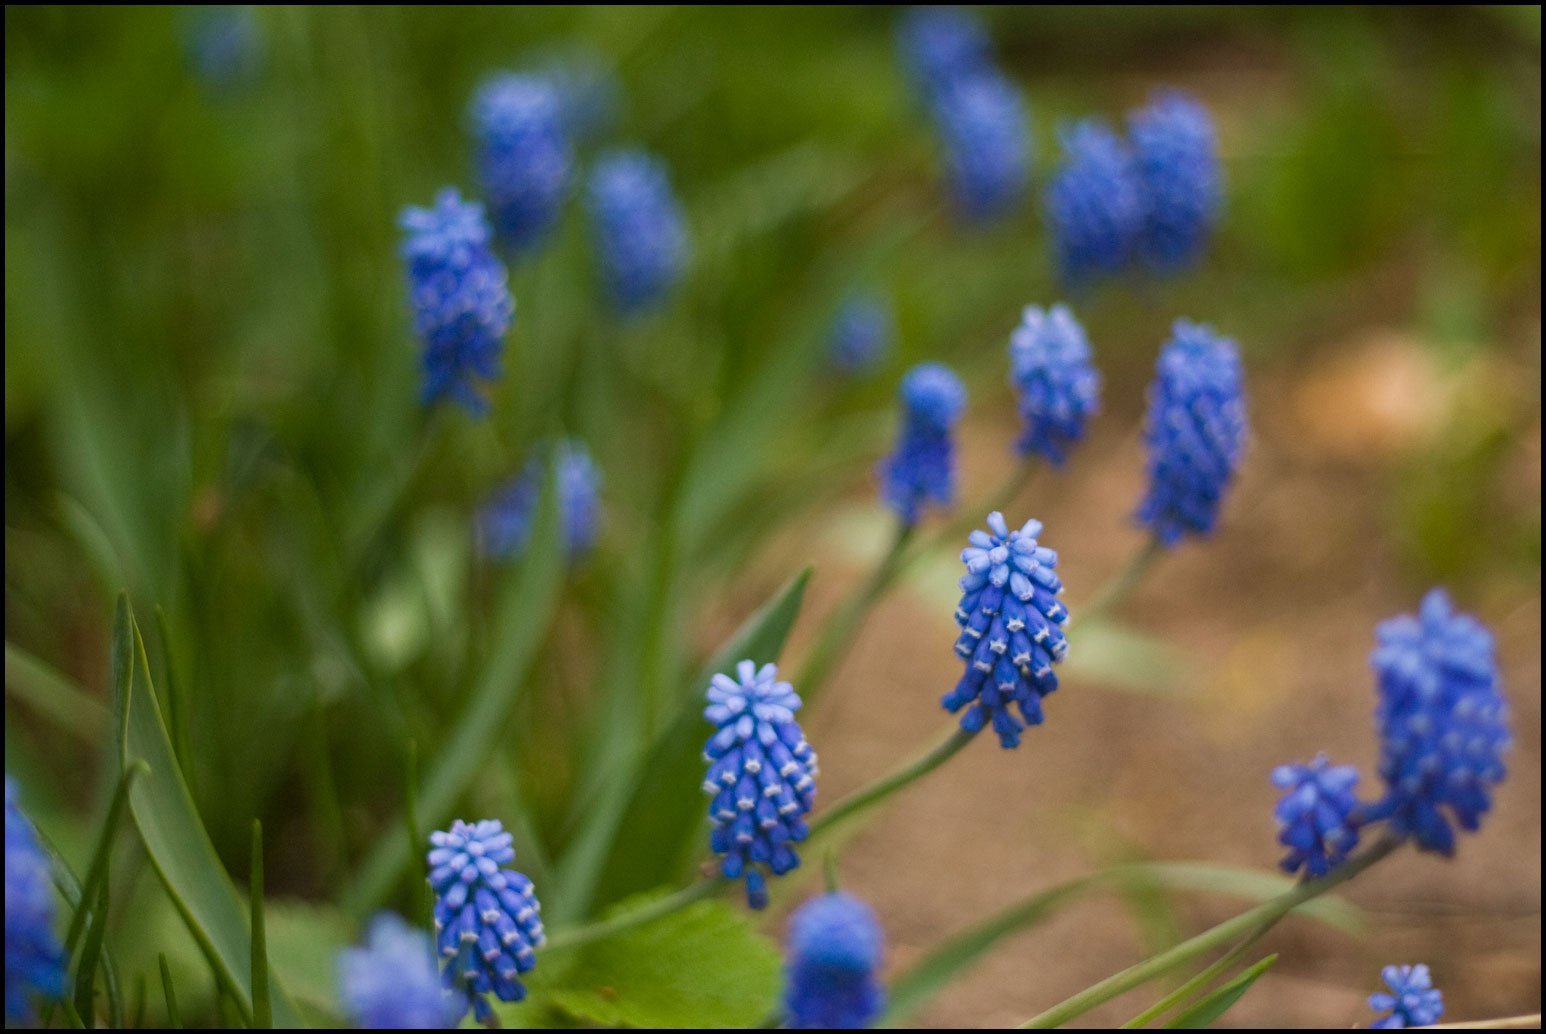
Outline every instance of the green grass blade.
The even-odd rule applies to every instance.
[[[167,1013],[167,1024],[170,1028],[177,1029],[182,1027],[174,986],[165,953],[158,953],[159,968]]]
[[[97,966],[102,953],[109,912],[109,882],[105,871],[100,882],[93,917],[80,956],[77,968],[73,1002],[76,1013],[87,1028],[95,1027],[95,989]]]
[[[4,654],[5,694],[21,701],[40,716],[49,720],[61,730],[75,736],[90,746],[95,746],[109,725],[110,716],[106,708],[71,680],[46,663],[7,641]]]
[[[264,899],[263,839],[261,822],[255,818],[252,827],[252,862],[249,886],[249,906],[251,926],[251,978],[254,1027],[267,1030],[273,1026],[270,989]]]
[[[100,884],[105,881],[112,848],[127,803],[130,789],[135,779],[148,772],[148,767],[142,762],[137,761],[126,768],[121,776],[95,849],[80,896],[83,903],[95,900]],[[66,955],[72,955],[86,924],[87,908],[77,908],[67,931],[65,942]]]
[[[1275,962],[1278,956],[1274,954],[1261,960],[1168,1022],[1166,1028],[1197,1029],[1209,1027],[1240,999],[1250,988]]]
[[[54,886],[69,908],[76,913],[83,911],[82,884],[70,865],[41,827],[34,825],[39,844],[48,856]],[[102,971],[104,984],[114,995],[118,984],[116,965],[111,950],[105,944],[99,961]],[[50,1004],[45,1011],[43,1019],[44,1028],[50,1025],[55,1004],[60,1004],[68,1011],[73,1013],[73,1008],[67,995],[63,1002]],[[77,1015],[74,1026],[82,1026]]]

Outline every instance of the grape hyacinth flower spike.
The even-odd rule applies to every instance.
[[[990,723],[1004,748],[1017,747],[1023,728],[1043,722],[1041,699],[1058,687],[1054,666],[1066,657],[1068,644],[1063,630],[1069,615],[1058,597],[1064,588],[1056,572],[1057,553],[1037,542],[1043,526],[1033,518],[1012,532],[1000,512],[995,511],[987,516],[988,532],[974,531],[961,555],[968,571],[960,584],[963,594],[955,615],[962,630],[954,648],[967,667],[954,690],[942,697],[942,707],[953,713],[963,711],[960,728],[975,733]]]
[[[853,375],[869,370],[882,361],[890,347],[894,331],[893,319],[889,306],[881,296],[872,294],[858,294],[850,297],[839,310],[832,324],[828,354],[833,365],[843,373]]]
[[[406,208],[399,221],[407,236],[402,249],[407,263],[416,330],[423,342],[424,400],[428,405],[449,396],[479,415],[488,407],[474,387],[478,379],[491,380],[499,375],[499,356],[514,315],[514,302],[508,287],[506,270],[490,248],[491,233],[481,204],[463,201],[454,188],[442,190],[432,208]]]
[[[664,163],[652,155],[635,151],[618,151],[601,157],[591,173],[587,195],[602,277],[612,303],[624,316],[637,313],[660,301],[681,278],[689,254],[686,224],[673,192]]]
[[[1138,241],[1139,252],[1150,267],[1163,272],[1193,264],[1205,248],[1222,204],[1222,177],[1213,124],[1205,108],[1184,94],[1172,91],[1159,94],[1145,107],[1129,115],[1129,133],[1142,200],[1142,221]]]
[[[476,160],[479,182],[498,236],[514,252],[528,251],[541,242],[557,221],[574,174],[574,156],[565,126],[562,97],[551,83],[539,77],[500,73],[484,83],[474,96],[470,114],[476,145]]]
[[[899,393],[903,406],[903,421],[898,443],[893,453],[882,462],[879,471],[882,498],[906,526],[916,524],[926,503],[948,506],[953,502],[955,486],[953,430],[965,406],[966,391],[954,373],[941,363],[927,363],[914,367],[904,378]]]
[[[927,99],[960,79],[972,77],[992,67],[991,43],[985,28],[976,16],[962,9],[943,6],[914,7],[905,12],[898,23],[897,44],[905,67],[918,93]]]
[[[1058,268],[1066,285],[1082,286],[1099,277],[1120,272],[1130,260],[1143,217],[1142,198],[1131,151],[1117,134],[1098,120],[1086,120],[1064,128],[1059,135],[1065,161],[1046,187],[1044,205]]]
[[[1010,378],[1025,427],[1017,447],[1021,455],[1040,455],[1058,467],[1064,463],[1071,447],[1083,438],[1087,418],[1098,411],[1102,377],[1092,364],[1092,353],[1084,330],[1067,306],[1055,305],[1048,311],[1028,305],[1009,340]]]
[[[1359,804],[1354,792],[1359,773],[1352,766],[1332,766],[1323,754],[1307,765],[1282,765],[1271,774],[1273,784],[1286,791],[1273,813],[1281,828],[1279,840],[1290,851],[1280,864],[1283,870],[1292,874],[1303,868],[1310,877],[1321,877],[1343,862],[1358,843],[1359,833],[1356,811]]]
[[[557,483],[565,553],[571,564],[581,559],[594,545],[600,522],[600,472],[583,443],[572,438],[560,443],[557,452]],[[513,480],[493,495],[478,514],[478,534],[482,549],[494,559],[504,559],[521,553],[527,545],[541,490],[543,467],[541,457],[533,457]]]
[[[1396,834],[1414,839],[1419,848],[1451,855],[1456,844],[1453,823],[1474,832],[1491,805],[1491,789],[1507,775],[1502,755],[1510,743],[1508,706],[1503,696],[1492,636],[1476,618],[1456,612],[1443,589],[1432,589],[1424,598],[1418,615],[1401,615],[1378,625],[1378,645],[1370,660],[1379,678],[1376,720],[1381,742],[1379,771],[1387,786],[1383,798],[1367,810],[1369,820],[1385,819]]]
[[[13,782],[7,775],[4,788],[4,838],[5,1012],[7,1026],[31,1020],[32,999],[58,1000],[65,992],[66,960],[54,927],[54,906],[50,864],[41,847],[31,824],[19,808]]]
[[[492,994],[503,1002],[521,1001],[527,991],[518,977],[535,967],[535,949],[544,943],[543,927],[532,883],[524,874],[502,867],[514,860],[511,836],[496,819],[471,824],[457,819],[449,830],[432,833],[427,857],[430,884],[435,894],[434,912],[438,951],[443,962],[443,985],[459,997],[458,1018],[471,1006],[477,1022],[485,1022],[494,1015],[487,996]]]
[[[956,79],[936,91],[932,105],[934,119],[945,145],[947,179],[956,208],[967,220],[982,222],[1008,213],[1022,197],[1029,179],[1031,155],[1026,109],[1018,89],[1004,76],[992,69]]]
[[[1156,380],[1151,384],[1144,436],[1147,448],[1148,488],[1135,518],[1166,547],[1174,547],[1185,534],[1207,535],[1214,529],[1224,492],[1232,480],[1247,442],[1247,422],[1241,367],[1237,345],[1206,327],[1183,320],[1175,322],[1172,337],[1160,353]]]
[[[785,976],[784,1007],[789,1028],[798,1029],[861,1029],[869,1026],[885,1006],[885,992],[876,979],[883,955],[883,933],[871,907],[846,893],[827,893],[803,903],[790,917],[789,955]]]
[[[732,880],[744,878],[748,904],[756,910],[767,906],[765,870],[780,876],[801,864],[793,845],[805,839],[808,831],[805,820],[814,800],[817,759],[794,716],[802,702],[789,682],[778,681],[776,665],[743,660],[737,664],[735,679],[716,673],[708,687],[704,717],[718,728],[705,745],[704,756],[709,768],[703,789],[713,797],[709,810],[712,851],[723,856],[721,875]]]
[[[372,919],[364,946],[343,949],[338,958],[339,996],[349,1019],[361,1029],[445,1029],[455,1026],[464,1011],[444,987],[437,971],[433,946],[428,936],[387,911]]]
[[[1416,965],[1386,966],[1382,971],[1382,978],[1390,991],[1373,994],[1368,1001],[1371,1008],[1380,1012],[1388,1011],[1389,1015],[1381,1017],[1370,1025],[1370,1029],[1400,1029],[1429,1026],[1436,1023],[1442,1017],[1444,1010],[1441,992],[1433,987],[1429,968],[1421,963]]]

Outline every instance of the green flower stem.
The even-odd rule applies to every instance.
[[[1138,986],[1242,936],[1260,936],[1294,909],[1355,877],[1390,854],[1401,842],[1388,837],[1320,879],[1306,882],[1281,895],[1086,988],[1023,1024],[1020,1028],[1041,1029],[1057,1027]]]
[[[794,683],[806,706],[813,704],[829,676],[855,640],[871,607],[882,597],[902,568],[903,555],[914,534],[915,526],[898,522],[891,545],[860,590],[846,602],[827,624]]]
[[[1083,622],[1097,620],[1123,600],[1139,583],[1152,564],[1165,553],[1165,548],[1156,537],[1151,536],[1127,564],[1099,590],[1091,601],[1077,612]]]
[[[810,839],[814,839],[849,817],[871,807],[935,769],[966,746],[978,734],[961,728],[952,721],[950,733],[936,745],[875,782],[852,793],[835,804],[810,825]]]
[[[672,894],[606,920],[557,932],[544,943],[547,950],[558,950],[576,947],[647,923],[673,913],[694,903],[709,897],[731,885],[732,881],[720,876],[698,880]]]
[[[1234,965],[1259,938],[1270,928],[1264,925],[1249,933],[1226,954],[1149,1007],[1121,1025],[1121,1029],[1141,1028],[1188,999]]]

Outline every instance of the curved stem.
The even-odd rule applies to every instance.
[[[558,950],[576,947],[652,921],[670,914],[708,897],[731,884],[731,880],[717,876],[698,880],[670,895],[609,919],[579,927],[559,931],[545,941],[546,950]]]
[[[847,818],[874,805],[886,797],[910,784],[941,765],[967,745],[978,733],[962,729],[953,723],[950,734],[936,745],[873,783],[854,792],[823,813],[810,827],[811,839],[825,832]]]
[[[1021,1028],[1043,1029],[1057,1027],[1126,992],[1230,941],[1245,935],[1260,936],[1295,908],[1355,877],[1390,854],[1401,842],[1388,837],[1320,879],[1306,882],[1279,896],[1090,986],[1022,1024]]]
[[[844,604],[833,619],[829,620],[794,684],[807,707],[812,704],[834,669],[854,640],[872,606],[887,590],[901,569],[903,555],[916,527],[899,522],[891,545],[860,590]]]

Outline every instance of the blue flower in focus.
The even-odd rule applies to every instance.
[[[1379,678],[1376,722],[1381,740],[1380,773],[1388,786],[1384,797],[1368,810],[1370,820],[1387,819],[1396,834],[1413,838],[1421,849],[1451,854],[1456,843],[1452,822],[1474,832],[1491,805],[1490,789],[1506,776],[1502,755],[1510,744],[1508,707],[1502,695],[1492,636],[1476,618],[1455,611],[1445,591],[1435,588],[1425,596],[1418,615],[1401,615],[1378,625],[1378,645],[1370,660]]]
[[[490,249],[491,232],[481,204],[463,201],[453,187],[440,192],[433,208],[406,208],[399,219],[406,236],[402,250],[407,263],[415,328],[423,342],[424,398],[427,405],[449,396],[477,414],[486,410],[486,403],[474,388],[477,379],[490,380],[498,376],[502,340],[514,317],[514,302],[508,287],[506,270]]]
[[[186,12],[187,20],[184,29],[184,43],[187,57],[196,73],[206,86],[218,91],[244,84],[255,77],[262,66],[264,54],[264,38],[255,10],[249,5],[210,6]]]
[[[954,648],[968,666],[954,690],[942,697],[942,707],[953,713],[966,709],[959,724],[974,733],[990,722],[1005,749],[1017,747],[1023,728],[1043,722],[1041,699],[1058,687],[1054,666],[1067,656],[1068,645],[1063,629],[1069,614],[1057,598],[1064,588],[1056,572],[1057,553],[1036,541],[1043,527],[1034,518],[1012,532],[999,511],[986,518],[991,534],[973,530],[961,555],[968,571],[959,584],[963,594],[954,617],[963,628]]]
[[[1168,547],[1174,546],[1184,534],[1208,534],[1213,530],[1224,491],[1232,480],[1246,443],[1247,426],[1242,373],[1237,346],[1205,326],[1182,320],[1174,324],[1172,338],[1164,347],[1158,362],[1156,379],[1150,387],[1145,439],[1148,452],[1148,490],[1135,518]]]
[[[1026,109],[1017,87],[995,70],[988,69],[941,84],[933,95],[932,114],[945,144],[947,176],[957,209],[969,219],[980,221],[1004,214],[1020,200],[1028,183],[1032,149],[1026,125]]]
[[[66,960],[53,926],[54,908],[49,862],[30,823],[20,809],[12,779],[5,777],[4,828],[5,1016],[8,1025],[30,1021],[33,997],[56,1001],[64,995],[66,976]]]
[[[340,999],[352,1024],[363,1029],[445,1029],[455,1026],[465,1010],[445,990],[437,970],[433,945],[426,934],[413,928],[396,915],[384,912],[377,915],[369,927],[366,946],[342,949],[338,959],[338,982]]]
[[[484,82],[473,98],[470,115],[476,143],[476,163],[480,185],[499,238],[516,252],[528,250],[545,238],[557,221],[574,173],[574,158],[565,125],[561,94],[550,82],[538,77],[501,73]]]
[[[1294,873],[1303,867],[1309,876],[1320,877],[1342,863],[1358,843],[1359,835],[1355,812],[1359,803],[1353,791],[1358,779],[1357,770],[1350,766],[1331,766],[1325,755],[1320,755],[1309,765],[1281,765],[1271,773],[1272,784],[1286,791],[1273,812],[1280,826],[1279,842],[1290,849],[1280,866],[1287,872]]]
[[[705,744],[704,755],[709,767],[703,790],[714,797],[709,808],[712,851],[723,856],[721,872],[729,880],[744,878],[748,904],[756,910],[767,906],[765,870],[781,876],[801,863],[793,845],[805,839],[808,832],[804,817],[813,805],[818,761],[793,714],[802,704],[790,683],[778,681],[775,665],[743,660],[737,666],[735,680],[721,673],[712,676],[704,717],[718,728]]]
[[[557,482],[565,552],[571,562],[580,559],[592,548],[599,529],[600,515],[600,472],[583,443],[572,438],[559,443],[557,454]],[[541,456],[534,456],[511,482],[495,494],[478,513],[478,529],[482,548],[491,558],[504,559],[522,552],[526,546],[536,514],[543,476]]]
[[[889,350],[894,333],[894,323],[888,303],[878,295],[866,294],[850,297],[836,315],[830,332],[829,355],[831,363],[844,373],[855,374],[872,368],[881,361]]]
[[[786,971],[784,1006],[791,1029],[859,1029],[867,1027],[884,1009],[885,994],[876,977],[883,955],[883,933],[873,911],[867,904],[845,893],[827,893],[803,903],[790,917],[789,956]]]
[[[1021,321],[1009,338],[1010,379],[1026,429],[1017,445],[1021,455],[1037,454],[1060,466],[1064,463],[1068,449],[1083,438],[1087,418],[1098,411],[1101,382],[1084,329],[1065,305],[1056,305],[1046,312],[1035,306],[1025,307]]]
[[[1370,1025],[1370,1029],[1401,1029],[1427,1026],[1437,1023],[1444,1011],[1441,992],[1433,987],[1428,967],[1422,964],[1384,967],[1382,977],[1390,991],[1377,993],[1368,998],[1370,1007],[1378,1012],[1389,1011],[1390,1015],[1381,1017]]]
[[[961,8],[933,6],[912,8],[903,15],[898,24],[898,46],[908,72],[920,94],[930,98],[941,88],[991,67],[991,44],[987,33],[977,16]]]
[[[663,298],[681,277],[688,257],[688,237],[683,215],[672,190],[664,163],[655,157],[638,151],[621,151],[602,156],[591,173],[587,196],[603,280],[616,309],[627,315],[641,311]]]
[[[449,831],[431,833],[432,850],[427,855],[430,884],[435,893],[434,915],[438,950],[444,964],[443,984],[460,999],[452,1014],[459,1019],[470,1005],[478,1022],[485,1023],[494,1015],[487,998],[490,993],[505,1002],[521,1001],[527,992],[518,977],[535,967],[535,951],[544,941],[540,910],[530,879],[504,866],[514,860],[511,836],[496,819],[470,824],[457,819]]]
[[[941,363],[927,363],[914,367],[904,378],[899,392],[903,405],[902,427],[895,451],[880,464],[881,496],[904,523],[915,525],[926,502],[947,506],[953,501],[955,484],[953,429],[965,406],[966,391],[954,373]]]
[[[1083,120],[1059,132],[1065,161],[1045,189],[1044,204],[1058,267],[1065,282],[1076,286],[1122,270],[1128,264],[1143,217],[1143,202],[1132,154],[1120,137],[1098,120]]]
[[[1191,264],[1201,256],[1222,204],[1222,175],[1212,119],[1201,105],[1180,92],[1165,92],[1129,116],[1129,138],[1133,147],[1134,164],[1142,193],[1143,213],[1138,245],[1145,260],[1155,269],[1168,270]]]

